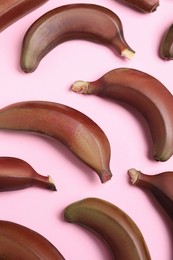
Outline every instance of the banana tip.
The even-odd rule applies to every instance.
[[[57,191],[57,189],[53,180],[51,176],[48,176],[49,184],[50,184],[49,188],[53,191]]]
[[[159,154],[154,154],[154,159],[157,161],[164,162],[168,160],[172,155],[172,152],[171,155],[168,151],[168,154],[166,151],[165,153]]]
[[[88,87],[89,83],[84,81],[82,81],[78,80],[80,81],[75,81],[72,86],[72,90],[77,93],[82,94],[87,94],[88,92]]]
[[[106,170],[102,171],[101,175],[99,175],[101,182],[104,183],[108,181],[112,178],[112,173],[109,171]]]
[[[129,59],[130,60],[132,60],[135,53],[134,51],[129,49],[124,49],[126,50],[122,51],[121,56],[122,56]]]
[[[155,12],[159,6],[159,3],[156,3],[151,10],[151,12]]]
[[[136,183],[138,179],[139,173],[136,169],[132,168],[128,170],[128,174],[130,178],[131,183],[134,184]]]

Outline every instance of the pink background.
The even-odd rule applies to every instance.
[[[69,105],[83,112],[95,121],[104,131],[109,139],[112,151],[110,164],[113,174],[112,180],[102,185],[97,175],[75,157],[61,143],[52,141],[40,136],[10,132],[0,132],[0,156],[12,156],[22,158],[32,165],[35,170],[44,175],[50,174],[55,181],[58,191],[52,192],[34,187],[12,192],[0,193],[1,219],[10,220],[28,226],[44,236],[56,246],[67,260],[76,259],[86,260],[90,259],[105,260],[111,259],[103,243],[92,234],[76,225],[66,223],[63,218],[63,211],[65,207],[75,201],[92,196],[102,198],[115,204],[129,214],[139,227],[142,232],[150,251],[152,260],[170,260],[172,256],[172,245],[169,221],[161,209],[149,195],[129,184],[127,169],[134,167],[148,174],[153,174],[165,171],[172,171],[173,156],[168,162],[155,162],[151,157],[152,142],[148,127],[144,119],[138,112],[120,105],[115,102],[110,102],[95,96],[77,95],[69,90],[71,83],[78,79],[89,80],[94,80],[113,68],[128,67],[139,69],[156,77],[173,93],[172,79],[173,63],[161,60],[158,55],[159,46],[163,35],[172,22],[173,4],[172,0],[160,1],[160,5],[155,13],[147,14],[142,13],[115,0],[87,1],[89,3],[101,4],[115,12],[120,18],[123,24],[125,37],[128,43],[136,52],[132,61],[123,59],[104,46],[89,42],[76,40],[65,42],[53,50],[43,59],[35,72],[27,75],[20,70],[19,61],[22,39],[29,26],[40,16],[49,10],[64,4],[77,3],[86,1],[51,0],[33,12],[16,22],[1,33],[0,38],[0,77],[1,81],[0,88],[0,108],[14,102],[28,100],[47,100]]]

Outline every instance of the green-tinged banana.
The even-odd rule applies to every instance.
[[[173,221],[173,172],[164,172],[157,174],[151,175],[142,173],[142,172],[133,168],[127,171],[130,177],[131,181],[131,183],[135,185],[140,188],[144,188],[144,190],[149,191],[156,199],[162,207],[166,212],[172,221]]]
[[[23,189],[28,187],[35,186],[36,186],[56,191],[56,188],[50,176],[45,176],[41,175],[34,170],[27,162],[18,158],[10,157],[0,157],[0,191],[7,191]]]
[[[159,0],[141,0],[143,1],[139,0],[121,0],[124,2],[144,12],[150,13],[156,11],[156,10],[159,5]]]
[[[20,62],[22,70],[27,73],[32,72],[36,69],[43,57],[59,44],[65,41],[73,39],[83,39],[107,45],[114,48],[120,55],[131,59],[134,54],[134,52],[129,46],[125,40],[121,20],[115,13],[103,6],[92,4],[81,3],[79,4],[71,4],[58,7],[49,11],[35,21],[27,31],[24,37],[23,42]]]
[[[1,242],[0,245],[0,255],[1,257],[2,253],[7,254],[11,256],[13,252],[13,258],[1,258],[0,256],[0,259],[17,260],[33,259],[33,260],[37,259],[44,260],[63,260],[64,258],[58,250],[53,244],[40,234],[33,230],[20,224],[15,223],[10,221],[0,220],[0,241],[5,243],[3,244],[7,246],[6,248],[1,247]],[[24,256],[20,258],[15,258],[16,254],[17,256],[20,254],[26,254],[26,256],[32,253],[33,257],[29,258],[30,257],[26,258]],[[15,243],[12,249],[12,246],[11,241],[12,241],[16,242]],[[11,250],[15,250],[13,251],[11,253]],[[9,245],[9,250],[8,247],[8,243]],[[16,251],[15,249],[16,246]],[[20,249],[21,246],[21,251]]]
[[[1,0],[0,3],[0,32],[2,31],[10,25],[30,12],[37,8],[41,5],[48,1],[49,0],[33,0],[35,1],[27,0]]]
[[[151,133],[153,141],[153,154],[155,159],[159,161],[166,161],[172,156],[173,152],[173,97],[169,90],[158,80],[152,76],[144,72],[137,70],[129,68],[118,68],[110,71],[98,79],[92,82],[82,81],[76,81],[72,86],[72,90],[78,93],[90,94],[94,94],[103,97],[109,98],[126,103],[132,106],[140,112],[145,118],[148,123]]]
[[[100,178],[101,182],[105,182],[110,179],[112,175],[109,168],[110,156],[110,145],[108,139],[102,129],[92,120],[84,114],[75,109],[65,105],[47,101],[26,101],[12,104],[0,110],[0,129],[30,131],[40,133],[54,138],[60,141],[64,144],[79,158],[97,173]]]
[[[64,216],[66,221],[72,223],[76,223],[87,228],[95,233],[101,237],[108,247],[113,258],[113,259],[124,260],[126,259],[131,260],[147,260],[151,259],[146,243],[141,232],[135,223],[126,213],[116,206],[107,201],[97,198],[87,198],[73,203],[66,208],[64,212]]]
[[[165,60],[173,60],[173,24],[171,24],[171,25],[168,29],[163,37],[162,42],[161,40],[160,51],[161,58],[163,58]]]

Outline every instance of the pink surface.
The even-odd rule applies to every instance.
[[[173,93],[172,78],[173,62],[165,62],[158,57],[158,48],[163,35],[172,22],[173,4],[171,0],[162,1],[156,12],[149,14],[141,13],[114,0],[90,1],[86,2],[100,4],[109,8],[119,16],[123,24],[125,37],[128,43],[136,52],[132,61],[122,59],[105,46],[85,41],[70,41],[62,44],[49,53],[41,62],[37,70],[31,74],[25,74],[20,70],[19,61],[22,40],[26,31],[33,21],[52,8],[66,4],[86,1],[72,1],[68,0],[60,1],[52,0],[15,23],[2,32],[0,36],[0,77],[1,81],[0,88],[1,98],[0,107],[19,101],[30,100],[47,100],[69,105],[83,112],[95,121],[104,131],[108,137],[111,145],[111,167],[114,177],[108,182],[102,185],[97,175],[81,162],[59,142],[50,141],[46,138],[28,134],[19,134],[11,132],[0,131],[0,156],[12,156],[22,158],[32,165],[35,170],[44,175],[50,174],[56,184],[58,191],[52,192],[36,188],[29,188],[24,190],[0,193],[1,219],[15,221],[31,228],[42,234],[56,246],[67,260],[81,260],[95,259],[100,260],[111,259],[103,243],[92,234],[76,225],[66,223],[63,218],[63,211],[66,206],[80,199],[93,196],[105,199],[117,205],[132,217],[142,232],[150,251],[152,260],[172,260],[172,245],[169,221],[154,200],[141,190],[130,185],[127,174],[128,169],[134,167],[149,174],[158,173],[164,171],[172,171],[173,156],[166,162],[155,162],[150,156],[152,145],[149,129],[143,117],[137,112],[115,102],[110,102],[95,96],[78,95],[69,90],[72,83],[77,79],[94,80],[113,68],[128,67],[139,69],[156,77]]]

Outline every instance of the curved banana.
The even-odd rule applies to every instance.
[[[40,6],[41,5],[48,1],[49,0],[36,0],[32,1],[28,0],[1,0],[0,3],[0,32],[2,31],[22,17]]]
[[[161,57],[165,60],[173,60],[173,24],[171,24],[171,25],[168,29],[163,37],[162,41],[161,42],[160,49],[160,53]]]
[[[64,212],[64,216],[66,221],[72,223],[76,223],[87,228],[97,234],[105,241],[109,249],[113,259],[124,260],[126,259],[131,260],[147,260],[151,259],[147,246],[141,233],[139,229],[132,219],[124,212],[116,206],[106,201],[96,198],[87,198],[73,203],[66,208]]]
[[[150,13],[156,11],[156,10],[159,5],[159,0],[142,0],[144,1],[136,0],[121,0],[132,6],[144,12]]]
[[[173,152],[173,96],[163,84],[158,80],[152,76],[148,74],[138,70],[127,68],[119,68],[108,72],[100,78],[93,82],[77,81],[72,85],[72,90],[78,93],[93,94],[105,97],[124,102],[132,106],[142,113],[147,121],[150,128],[153,141],[153,154],[155,159],[159,161],[166,161],[172,156]]]
[[[45,176],[41,175],[34,170],[27,162],[18,158],[12,157],[0,157],[0,192],[3,191],[7,191],[23,189],[28,187],[35,186],[41,187],[44,188],[51,190],[56,191],[56,187],[52,180],[53,179],[49,176]]]
[[[105,44],[114,48],[119,54],[128,58],[132,58],[134,51],[129,47],[124,38],[122,24],[118,16],[110,10],[105,7],[93,4],[71,4],[58,7],[47,12],[33,23],[24,36],[20,62],[22,70],[27,73],[32,72],[36,69],[43,57],[59,44],[65,41],[73,39],[83,39]]]
[[[99,126],[92,120],[84,114],[77,110],[65,105],[47,101],[26,101],[12,104],[0,110],[0,129],[17,130],[30,131],[40,133],[55,138],[64,144],[79,158],[90,167],[95,170],[100,178],[101,182],[105,182],[110,179],[112,175],[109,168],[110,156],[110,144],[105,134]]]
[[[149,191],[156,199],[168,215],[173,222],[173,172],[164,172],[152,175],[142,173],[142,172],[133,168],[128,170],[128,173],[131,179],[131,183],[136,186],[140,188],[144,188],[144,189]]]
[[[7,247],[5,248],[1,247],[1,242],[0,245],[0,257],[4,249],[4,254],[9,254],[9,256],[13,254],[12,258],[4,258],[7,259],[13,260],[15,259],[17,260],[22,259],[22,260],[26,259],[31,260],[29,259],[38,260],[36,259],[45,260],[64,260],[64,258],[54,245],[50,242],[44,237],[40,234],[33,230],[29,228],[24,226],[10,221],[0,220],[0,241],[4,243]],[[26,254],[26,256],[32,253],[33,257],[34,258],[28,256],[28,258],[23,257],[20,258],[14,257],[19,254]],[[11,242],[12,240],[15,244],[13,245],[13,249],[17,249],[11,252]],[[20,247],[24,249],[20,251]],[[9,247],[8,249],[8,245],[9,243]],[[6,250],[7,248],[7,252],[5,252]]]

